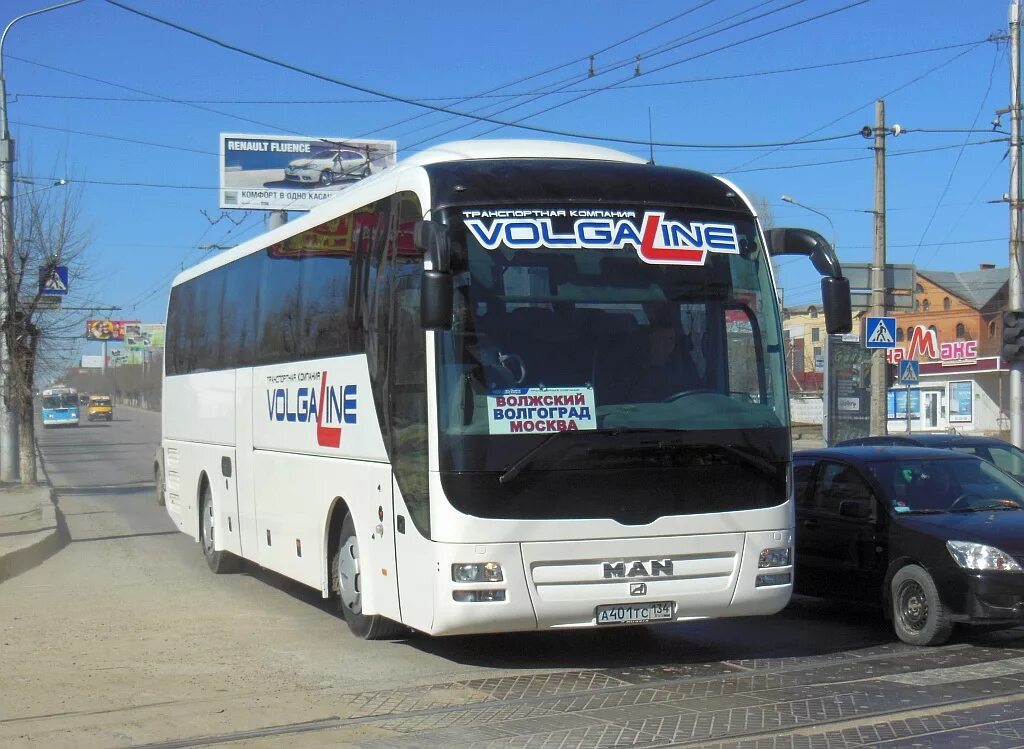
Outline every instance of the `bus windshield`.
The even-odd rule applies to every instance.
[[[523,246],[508,246],[520,235],[505,229],[506,242],[491,224],[472,223],[480,211],[453,212],[455,307],[453,328],[439,336],[441,467],[454,472],[505,471],[532,450],[531,468],[539,471],[626,470],[649,467],[659,445],[673,445],[672,456],[654,461],[662,468],[729,466],[729,458],[708,459],[708,446],[743,444],[756,461],[784,464],[788,459],[788,415],[780,324],[766,256],[751,217],[663,209],[665,225],[735,226],[736,251],[707,252],[701,264],[675,264],[645,261],[631,244],[612,249],[530,246],[529,225],[522,229]],[[540,228],[551,235],[531,244],[570,242],[580,223],[573,215],[635,216],[650,216],[652,208],[603,208],[552,218]],[[780,503],[783,496],[761,493],[754,506]],[[551,447],[536,448],[542,438],[551,441]]]
[[[42,408],[47,409],[56,409],[76,407],[79,405],[76,393],[64,393],[62,394],[52,394],[44,395],[42,404]]]

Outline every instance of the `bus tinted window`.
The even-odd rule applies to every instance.
[[[369,301],[376,291],[377,271],[386,253],[392,199],[382,200],[299,233],[260,252],[239,259],[176,286],[171,291],[166,343],[166,373],[171,375],[363,353],[367,320],[371,317]],[[378,351],[371,354],[371,370],[376,371]],[[362,262],[357,257],[357,248],[366,254]]]

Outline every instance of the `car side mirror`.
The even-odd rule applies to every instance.
[[[849,279],[842,277],[830,277],[821,278],[821,288],[823,305],[826,321],[826,329],[828,334],[837,334],[850,332],[852,328],[852,317]]]
[[[852,500],[845,500],[840,502],[839,509],[840,516],[855,519],[861,520],[870,518],[871,514],[870,505],[862,501]]]

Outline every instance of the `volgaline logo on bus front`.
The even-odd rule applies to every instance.
[[[356,384],[334,385],[328,384],[328,371],[271,375],[267,377],[268,386],[266,393],[268,419],[272,422],[312,423],[316,425],[317,445],[338,448],[341,442],[342,424],[357,424],[357,388]],[[311,385],[292,385],[309,381]]]
[[[555,249],[619,249],[626,246],[634,247],[643,261],[652,264],[704,265],[708,253],[739,254],[739,238],[734,224],[694,222],[688,223],[666,220],[664,212],[644,212],[638,225],[635,218],[619,217],[628,211],[526,209],[522,210],[466,210],[464,224],[475,239],[486,249],[493,250],[503,245],[515,250],[544,248]],[[557,232],[553,225],[553,217],[575,217],[571,232]]]

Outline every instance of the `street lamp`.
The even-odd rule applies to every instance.
[[[837,247],[836,231],[833,223],[830,217],[825,213],[819,210],[799,202],[789,195],[782,195],[780,200],[798,206],[823,217],[828,223],[830,227],[832,235],[832,241],[833,249]]]
[[[16,17],[8,23],[0,37],[0,480],[11,481],[18,479],[17,429],[14,417],[9,407],[10,390],[7,376],[11,371],[10,352],[7,343],[7,324],[11,314],[11,275],[14,240],[13,231],[13,182],[14,144],[9,132],[7,110],[7,99],[3,60],[3,45],[9,32],[15,23],[29,17],[77,4],[83,0],[68,0],[64,2],[25,13]]]

